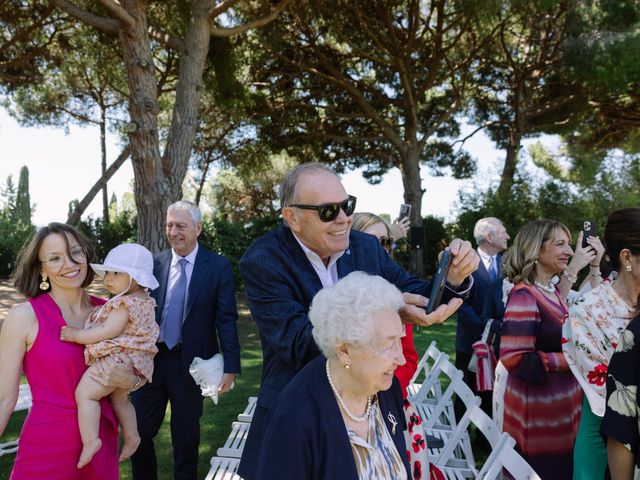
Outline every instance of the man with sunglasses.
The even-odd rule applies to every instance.
[[[454,240],[449,247],[453,259],[443,303],[430,315],[425,310],[430,284],[411,275],[392,260],[373,236],[350,230],[357,199],[347,194],[338,176],[326,166],[318,163],[307,163],[294,168],[285,176],[280,193],[284,225],[258,239],[246,252],[239,264],[251,313],[259,328],[263,352],[263,375],[256,408],[238,472],[246,480],[253,480],[270,411],[276,406],[279,394],[297,372],[320,352],[312,337],[312,327],[307,314],[315,293],[354,271],[362,271],[385,278],[404,292],[406,305],[401,312],[403,321],[424,326],[442,322],[452,315],[469,295],[473,281],[468,277],[477,269],[478,259],[469,242]]]

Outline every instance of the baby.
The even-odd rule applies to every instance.
[[[84,330],[66,326],[61,328],[61,340],[85,344],[85,361],[89,366],[78,385],[75,393],[78,409],[78,421],[83,448],[76,468],[80,468],[89,463],[102,444],[98,434],[101,410],[99,400],[108,395],[123,431],[124,441],[119,460],[123,461],[134,453],[140,442],[137,426],[135,410],[128,398],[129,391],[105,386],[94,380],[90,375],[98,375],[96,360],[105,356],[127,355],[131,360],[139,380],[134,389],[152,378],[154,356],[157,352],[156,342],[159,334],[159,327],[155,320],[155,301],[149,295],[145,288],[154,289],[159,285],[153,274],[153,256],[145,247],[137,244],[121,244],[109,252],[103,264],[90,264],[98,276],[103,276],[106,289],[115,296],[105,304],[95,309],[86,320]]]

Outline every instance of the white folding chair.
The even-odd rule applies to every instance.
[[[422,385],[417,393],[409,399],[425,422],[425,427],[428,431],[434,429],[439,430],[452,431],[457,423],[454,407],[453,398],[455,392],[453,383],[458,379],[462,382],[463,373],[454,366],[449,360],[447,354],[442,354],[435,363],[429,378]],[[435,385],[437,385],[441,392],[437,399],[433,394]],[[441,391],[441,387],[442,382],[449,383],[444,391]]]
[[[485,461],[483,465],[487,467],[494,461],[498,447],[503,436],[508,434],[502,434],[495,423],[480,407],[480,399],[477,396],[470,409],[467,410],[457,425],[456,430],[447,440],[444,447],[440,452],[438,457],[432,462],[439,467],[444,473],[452,478],[478,478],[479,473],[476,467],[473,457],[467,456],[470,449],[468,432],[471,424],[475,425],[477,431],[484,435],[492,449],[492,453]]]
[[[240,476],[235,473],[237,470],[240,460],[236,458],[222,457],[213,456],[210,461],[211,467],[205,479],[206,480],[243,480]]]
[[[239,422],[251,423],[256,406],[257,401],[257,397],[253,396],[248,398],[248,403],[245,409],[242,413],[237,416]]]
[[[250,427],[250,423],[242,422],[233,422],[231,432],[224,445],[217,450],[217,455],[221,457],[241,458],[248,432]]]
[[[541,478],[519,453],[514,449],[516,442],[509,434],[504,433],[498,445],[492,454],[493,458],[491,464],[488,460],[479,473],[478,478],[484,480],[495,480],[502,479],[503,471],[507,471],[515,480],[541,480]]]
[[[29,409],[32,404],[32,396],[30,388],[28,384],[21,384],[19,387],[18,399],[15,407],[14,408],[14,412]],[[0,457],[11,453],[15,453],[18,449],[18,444],[19,438],[12,441],[0,443]]]
[[[411,379],[407,389],[409,396],[416,395],[422,384],[430,378],[434,369],[437,365],[438,360],[442,355],[446,355],[437,348],[435,341],[432,341],[418,363],[416,371]],[[431,391],[431,397],[437,399],[441,393],[439,382],[434,385],[437,389]]]

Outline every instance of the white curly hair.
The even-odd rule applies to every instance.
[[[405,304],[402,294],[397,288],[382,277],[370,275],[363,272],[352,272],[332,286],[323,289],[315,295],[309,311],[309,318],[313,326],[312,334],[316,343],[326,358],[332,358],[336,356],[336,347],[343,343],[358,345],[366,344],[372,340],[373,334],[373,314],[387,310],[399,311]]]

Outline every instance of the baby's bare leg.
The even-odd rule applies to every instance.
[[[100,448],[102,443],[99,437],[99,427],[101,410],[99,401],[113,391],[113,388],[103,386],[91,378],[89,374],[99,374],[94,364],[86,370],[76,390],[75,394],[78,411],[78,419],[83,448],[77,467],[80,469],[89,463],[94,455]]]
[[[137,423],[135,409],[129,399],[127,390],[117,389],[110,394],[111,402],[123,432],[123,443],[119,459],[120,463],[130,457],[137,449],[141,440],[137,430]]]

